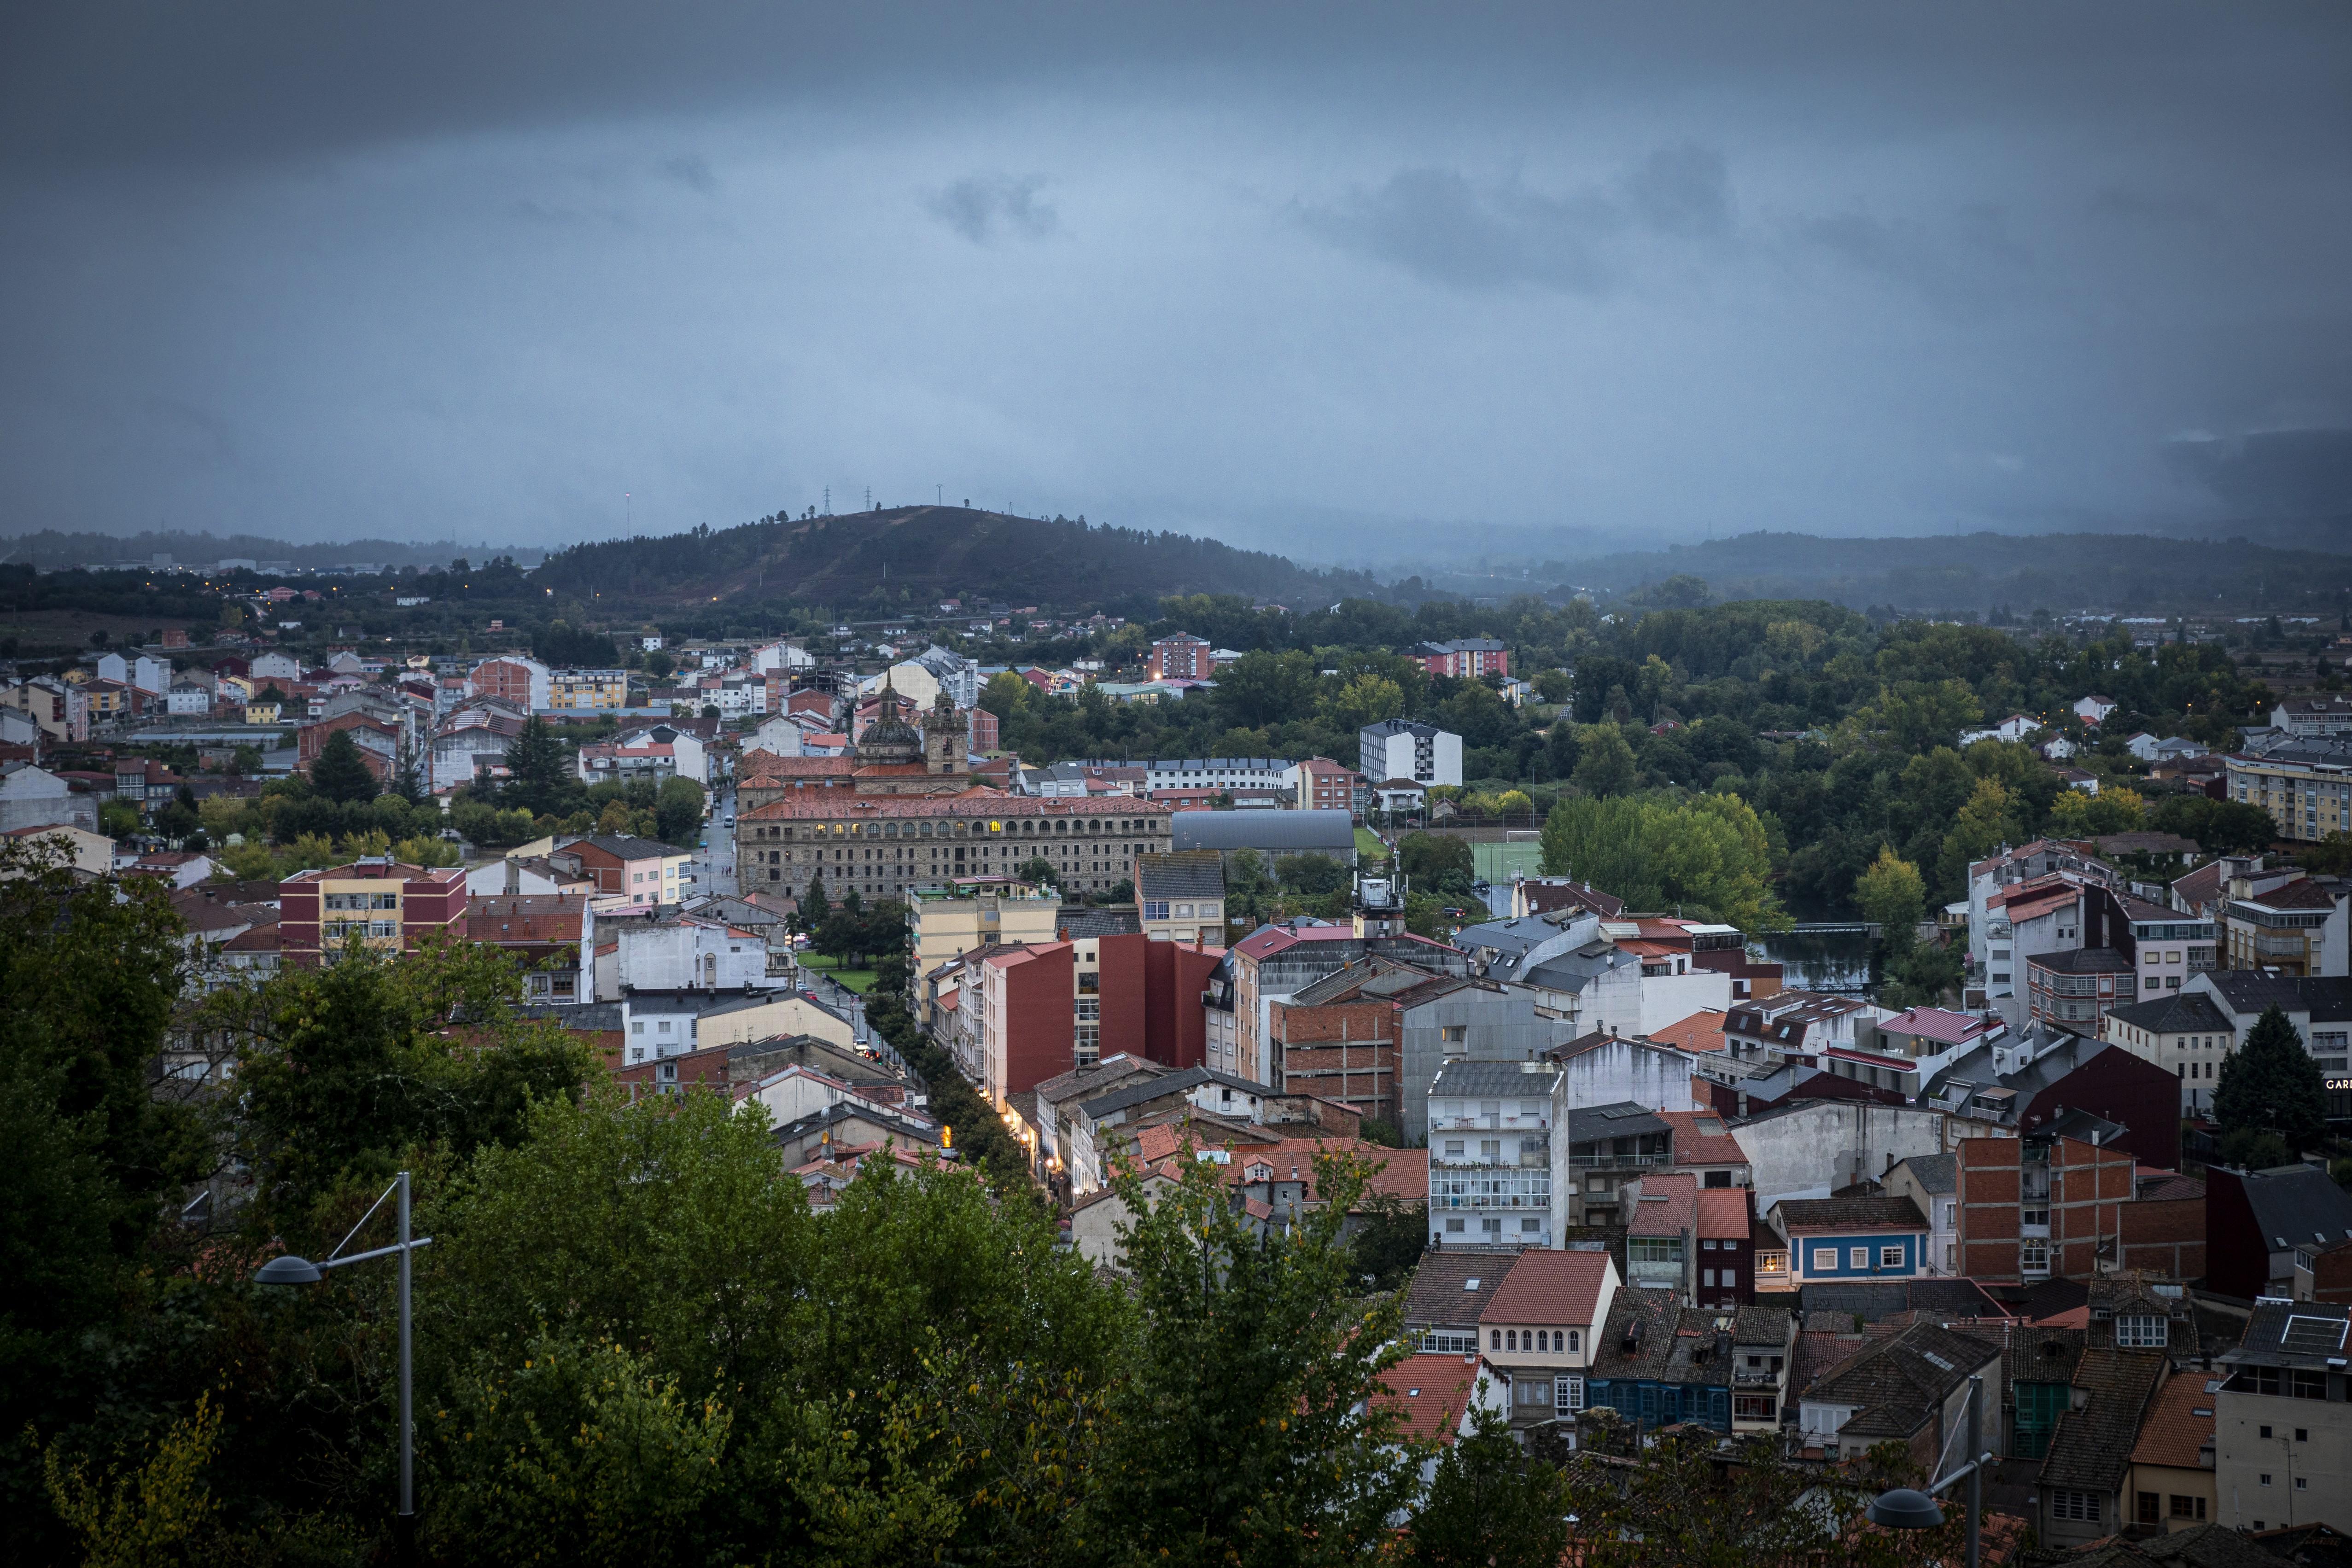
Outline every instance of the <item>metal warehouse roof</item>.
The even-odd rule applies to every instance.
[[[1352,865],[1356,854],[1353,819],[1348,810],[1330,809],[1294,810],[1179,810],[1171,818],[1173,851],[1251,849],[1278,853],[1324,852]]]

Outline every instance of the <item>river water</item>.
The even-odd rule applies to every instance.
[[[1750,942],[1751,950],[1759,950],[1764,959],[1784,965],[1784,984],[1788,988],[1858,995],[1868,989],[1870,937],[1862,933],[1793,933],[1769,934]]]

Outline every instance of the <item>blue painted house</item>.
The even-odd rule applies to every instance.
[[[1673,1291],[1632,1289],[1618,1291],[1584,1387],[1584,1408],[1610,1407],[1646,1430],[1676,1424],[1699,1425],[1727,1435],[1733,1431],[1732,1387],[1736,1361],[1732,1313],[1721,1309],[1683,1309]]]
[[[1838,1197],[1820,1199],[1784,1199],[1773,1207],[1772,1222],[1789,1242],[1791,1281],[1796,1284],[1836,1281],[1896,1281],[1924,1278],[1928,1272],[1929,1223],[1911,1197]]]

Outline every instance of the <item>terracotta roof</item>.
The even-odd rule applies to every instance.
[[[1609,1253],[1598,1251],[1533,1249],[1519,1253],[1480,1316],[1481,1322],[1577,1325],[1591,1323],[1605,1276],[1612,1266]]]
[[[2209,1378],[2200,1371],[2169,1376],[2149,1407],[2137,1441],[2130,1456],[2131,1462],[2198,1469],[2210,1462],[2200,1455],[2212,1451],[2216,1427],[2214,1396],[2205,1390]]]
[[[1367,1183],[1366,1198],[1384,1194],[1410,1203],[1425,1203],[1428,1196],[1428,1155],[1426,1148],[1385,1151],[1385,1167],[1370,1176]],[[1369,1159],[1378,1162],[1382,1156],[1382,1151],[1368,1145],[1360,1151]]]
[[[1879,1030],[1933,1040],[1945,1044],[1965,1044],[1986,1030],[1986,1021],[1979,1016],[1926,1007],[1916,1007],[1877,1024]]]
[[[1379,1375],[1386,1391],[1380,1402],[1401,1412],[1403,1435],[1410,1438],[1450,1443],[1457,1434],[1459,1423],[1475,1388],[1479,1369],[1476,1357],[1455,1354],[1421,1354],[1412,1355]]]
[[[2284,910],[2291,909],[2330,910],[2335,907],[2336,898],[2330,889],[2307,878],[2300,878],[2265,893],[2254,894],[2242,902],[2260,908]]]
[[[1693,1175],[1644,1175],[1636,1185],[1639,1190],[1627,1217],[1628,1235],[1675,1237],[1694,1229],[1696,1222],[1697,1178]]]
[[[1650,1031],[1646,1038],[1655,1043],[1696,1052],[1720,1052],[1726,1050],[1724,1029],[1725,1011],[1721,1009],[1706,1009],[1662,1029]]]
[[[811,818],[831,819],[863,814],[877,817],[968,816],[1033,817],[1102,817],[1122,815],[1168,815],[1165,806],[1125,797],[1101,799],[1021,797],[976,787],[947,795],[857,795],[846,798],[830,791],[795,793],[741,814],[741,821],[780,821]],[[1340,932],[1352,936],[1352,928],[1342,926]]]
[[[1677,1166],[1716,1166],[1748,1164],[1747,1154],[1718,1115],[1706,1112],[1658,1112],[1657,1116],[1671,1126],[1673,1161]]]
[[[1745,1238],[1749,1236],[1748,1189],[1736,1188],[1701,1188],[1696,1195],[1696,1235],[1702,1239]]]
[[[831,776],[848,779],[857,765],[847,757],[782,756],[762,750],[754,750],[746,754],[747,759],[736,781],[739,787],[757,787],[761,779]]]
[[[1822,1199],[1788,1199],[1776,1206],[1784,1228],[1811,1233],[1828,1230],[1901,1229],[1925,1230],[1929,1227],[1910,1197],[1856,1197]]]

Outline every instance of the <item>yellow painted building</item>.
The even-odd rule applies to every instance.
[[[627,675],[625,670],[570,670],[551,673],[551,703],[553,709],[575,712],[590,712],[616,709],[626,706]]]
[[[2316,841],[2332,833],[2352,831],[2352,736],[2307,736],[2264,743],[2260,749],[2230,754],[2225,762],[2229,799],[2261,807],[2271,814],[2284,840]]]

